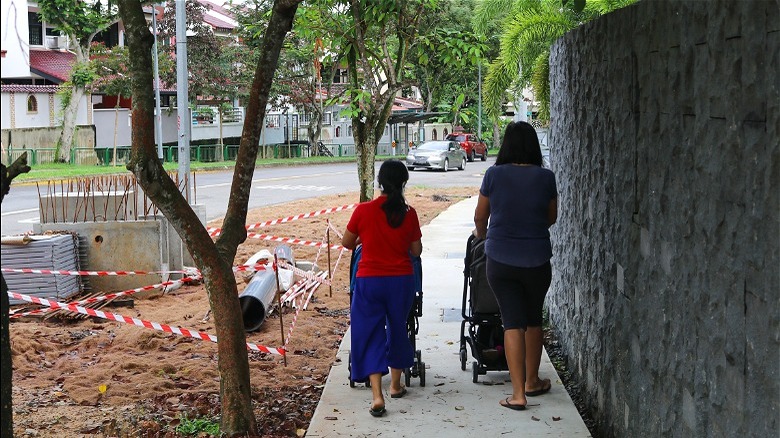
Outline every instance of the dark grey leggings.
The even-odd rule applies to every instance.
[[[530,268],[516,267],[498,262],[488,257],[486,265],[486,271],[488,282],[496,297],[501,314],[502,322],[505,330],[510,329],[533,327],[541,327],[543,318],[542,311],[545,297],[551,283],[551,266],[550,261],[541,266]]]

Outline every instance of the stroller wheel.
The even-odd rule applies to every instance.
[[[406,386],[410,386],[411,382],[411,369],[409,368],[405,368],[404,371],[405,384]]]
[[[425,387],[425,363],[423,362],[419,362],[419,373],[420,385],[421,387]]]
[[[459,352],[461,367],[462,371],[465,371],[467,366],[467,352],[465,346],[462,346]]]
[[[473,379],[473,383],[478,383],[479,369],[479,365],[475,360],[472,364]]]
[[[355,388],[356,386],[355,381],[351,379],[350,378],[349,383],[350,388]]]

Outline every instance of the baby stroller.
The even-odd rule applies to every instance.
[[[486,273],[486,256],[484,252],[485,240],[470,235],[467,241],[466,254],[464,261],[464,282],[462,304],[462,314],[460,352],[461,369],[465,371],[468,358],[466,344],[470,347],[471,355],[477,360],[472,363],[473,382],[477,384],[479,375],[485,375],[487,371],[504,371],[508,369],[503,349],[503,328],[499,308],[494,295],[488,284]],[[468,332],[465,331],[468,323]]]
[[[425,364],[421,359],[421,351],[416,348],[416,336],[419,331],[419,317],[422,316],[422,300],[423,296],[422,287],[422,272],[421,257],[411,256],[414,273],[416,290],[414,301],[407,320],[407,333],[411,343],[412,347],[415,352],[414,362],[412,367],[404,369],[404,373],[405,385],[409,386],[411,383],[411,377],[419,378],[421,387],[425,387]],[[350,261],[350,286],[349,290],[350,298],[350,304],[354,289],[355,279],[357,271],[357,265],[362,253],[362,245],[358,245],[352,253]],[[349,364],[350,377],[349,385],[354,388],[357,382],[351,379],[351,353],[350,351]],[[366,379],[365,385],[370,387],[370,383]]]

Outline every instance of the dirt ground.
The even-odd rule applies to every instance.
[[[13,406],[14,435],[18,437],[68,437],[91,436],[120,437],[169,437],[184,436],[174,431],[184,418],[217,421],[220,411],[216,345],[210,342],[96,318],[74,318],[71,314],[58,317],[29,317],[12,321],[10,330],[13,359]],[[286,367],[280,356],[249,351],[253,406],[262,437],[303,436],[318,402],[324,384],[349,321],[349,252],[345,252],[339,261],[337,251],[331,251],[331,263],[335,268],[332,291],[324,284],[316,290],[307,310],[300,311],[289,342]],[[102,309],[117,314],[215,334],[213,318],[206,318],[209,307],[204,285],[188,285],[169,293],[134,299],[132,307],[106,307]],[[409,188],[406,199],[417,211],[423,226],[450,205],[475,194],[476,187],[460,188]],[[343,231],[352,211],[345,211],[258,229],[264,234],[324,242],[328,220],[338,230]],[[247,220],[250,224],[357,202],[357,193],[290,202],[251,211]],[[281,331],[288,332],[296,310],[285,306],[280,324],[279,312],[274,312],[258,331],[247,335],[247,341],[270,347],[283,346]],[[239,249],[234,265],[242,264],[260,249],[273,250],[277,243],[249,238]],[[294,259],[314,261],[323,269],[328,269],[327,251],[293,244]],[[245,287],[245,273],[236,273],[239,292]],[[133,270],[133,266],[119,266],[115,269]],[[338,237],[331,231],[331,240],[338,243]],[[218,220],[209,226],[221,226]]]

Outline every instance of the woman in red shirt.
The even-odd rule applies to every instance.
[[[401,385],[402,370],[413,365],[414,353],[407,331],[407,319],[414,300],[414,274],[410,255],[419,256],[422,250],[420,225],[416,211],[406,203],[403,193],[409,174],[404,164],[396,159],[382,163],[376,179],[382,194],[375,199],[357,206],[347,226],[342,242],[347,249],[354,249],[358,244],[362,244],[362,253],[358,265],[351,305],[351,379],[360,382],[368,380],[372,389],[373,399],[370,411],[372,416],[379,417],[386,413],[381,380],[390,367],[391,381],[389,391],[391,398],[399,398],[406,394],[406,388]]]

